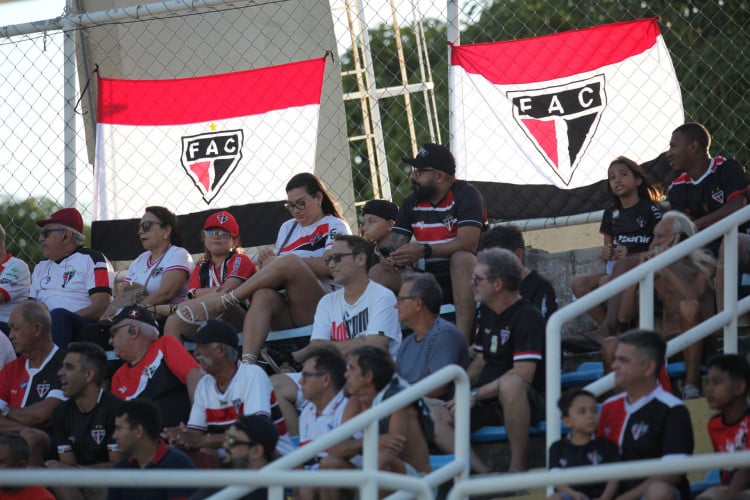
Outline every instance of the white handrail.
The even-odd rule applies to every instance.
[[[737,274],[738,264],[737,227],[750,219],[750,205],[717,222],[665,252],[645,262],[601,287],[558,310],[548,320],[546,332],[546,416],[548,423],[559,422],[560,412],[556,405],[561,393],[561,349],[560,340],[563,323],[583,313],[636,283],[640,283],[640,327],[653,328],[653,273],[663,268],[716,239],[725,236],[724,258],[724,310],[695,327],[668,342],[668,356],[709,334],[720,326],[724,326],[724,352],[737,352],[737,315],[750,309],[750,298],[737,303]],[[614,376],[610,374],[586,387],[597,395],[613,388]],[[548,425],[546,436],[547,449],[560,438],[560,425]]]
[[[432,498],[432,489],[452,477],[461,480],[469,476],[470,382],[464,369],[457,365],[450,365],[387,399],[305,446],[271,463],[259,471],[175,471],[125,471],[113,470],[103,474],[98,470],[75,469],[62,471],[50,470],[22,470],[0,469],[0,485],[19,485],[42,484],[54,486],[160,486],[164,487],[181,486],[223,487],[229,484],[244,486],[230,486],[213,495],[211,499],[233,499],[246,494],[261,485],[279,485],[341,486],[359,488],[363,500],[376,500],[379,488],[414,491],[418,498]],[[456,411],[455,416],[456,426],[454,460],[423,478],[415,478],[378,471],[378,422],[395,411],[408,405],[430,392],[451,382],[455,384]],[[364,428],[363,449],[364,469],[348,471],[318,471],[314,474],[304,471],[290,471],[334,445],[343,441]],[[271,498],[281,498],[281,488],[272,488],[269,492]]]
[[[657,459],[623,462],[593,466],[573,467],[548,471],[532,471],[521,473],[496,475],[457,483],[450,492],[446,500],[461,500],[473,495],[480,495],[562,484],[572,485],[576,484],[604,482],[614,479],[631,479],[661,475],[682,474],[692,471],[750,466],[750,451],[732,453],[716,453],[685,457],[670,457],[666,459]]]

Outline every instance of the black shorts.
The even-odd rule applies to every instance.
[[[442,288],[443,297],[442,304],[453,304],[453,297],[450,272],[450,263],[447,259],[446,261],[442,261],[426,264],[424,272],[430,272],[436,279]]]
[[[471,410],[470,427],[471,433],[483,427],[504,425],[504,417],[502,408],[497,400],[487,400],[479,403]],[[530,424],[535,425],[539,422],[545,419],[546,410],[544,398],[531,386],[527,392],[530,409]]]

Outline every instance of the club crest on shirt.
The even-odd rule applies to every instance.
[[[500,333],[500,337],[501,345],[505,345],[509,339],[511,333],[510,330],[506,329],[501,329]]]
[[[442,223],[449,233],[453,233],[455,228],[458,221],[456,217],[455,216],[451,214],[447,214],[443,220]]]
[[[569,184],[575,171],[596,134],[601,116],[607,105],[604,74],[598,74],[584,80],[571,81],[562,85],[555,85],[543,88],[515,90],[507,92],[507,97],[512,103],[513,119],[550,168],[549,173],[558,177],[565,185]]]
[[[637,217],[635,221],[637,225],[641,228],[643,228],[646,226],[646,222],[644,218],[642,217]]]
[[[242,158],[242,150],[244,138],[243,129],[216,132],[212,132],[182,137],[182,145],[181,164],[186,174],[192,181],[207,205],[217,196],[229,179]]]
[[[95,428],[90,431],[90,434],[92,438],[97,444],[97,445],[101,444],[104,439],[106,436],[106,431],[102,428]]]
[[[643,422],[635,424],[631,427],[631,433],[634,440],[637,440],[645,435],[648,431],[649,425]]]
[[[234,408],[236,413],[238,416],[243,414],[243,404],[242,399],[238,398],[232,400],[232,404]]]
[[[723,190],[719,189],[711,193],[711,195],[712,199],[718,203],[723,205],[724,203],[724,195]]]
[[[50,388],[50,384],[48,383],[41,383],[36,385],[36,389],[37,393],[40,398],[44,398],[47,393],[49,392]]]
[[[63,281],[62,288],[65,288],[68,283],[74,278],[76,274],[76,270],[71,268],[67,268],[63,275]]]
[[[562,467],[566,467],[568,462],[567,459],[563,458],[560,458],[559,461],[559,465]]]
[[[157,369],[157,367],[152,365],[145,368],[143,372],[143,375],[150,379],[152,378],[154,374]]]
[[[597,465],[602,462],[602,457],[599,453],[595,451],[590,451],[592,452],[587,453],[587,458],[589,462],[593,465]]]
[[[162,274],[164,269],[162,266],[159,266],[152,270],[151,275],[152,278],[155,278]]]

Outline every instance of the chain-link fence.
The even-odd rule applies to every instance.
[[[411,189],[401,156],[415,154],[418,145],[429,140],[449,144],[447,6],[425,1],[380,1],[331,0],[330,4],[288,1],[214,2],[212,6],[196,10],[180,9],[152,14],[149,8],[139,8],[135,16],[95,16],[96,2],[82,2],[91,14],[85,17],[73,12],[66,18],[76,39],[77,99],[96,62],[104,76],[138,79],[167,79],[234,71],[318,57],[334,46],[340,57],[326,67],[315,169],[341,201],[352,224],[356,222],[354,204],[375,196],[401,201]],[[747,164],[750,130],[748,91],[750,60],[746,27],[750,22],[750,3],[746,1],[692,3],[678,2],[534,0],[526,1],[465,1],[458,4],[461,44],[517,39],[626,20],[657,16],[681,86],[686,119],[703,122],[714,135],[712,153],[732,156]],[[3,177],[3,212],[1,221],[7,230],[10,251],[32,262],[39,261],[34,221],[57,207],[74,202],[91,222],[94,193],[93,156],[94,92],[85,93],[76,109],[75,143],[65,139],[65,60],[61,30],[42,27],[23,35],[0,38],[0,171]],[[169,204],[169,178],[155,177],[153,181],[164,187],[165,201],[150,200],[151,204]],[[66,169],[66,144],[72,151],[74,170]],[[363,37],[361,26],[368,26],[369,37]]]

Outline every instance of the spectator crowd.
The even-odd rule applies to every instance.
[[[105,255],[84,245],[82,214],[66,207],[37,222],[44,259],[32,267],[6,252],[6,232],[0,231],[0,467],[155,469],[220,468],[259,469],[448,365],[462,366],[471,380],[471,430],[503,424],[508,432],[510,473],[527,470],[530,427],[545,419],[545,323],[558,306],[552,283],[526,265],[526,247],[520,229],[504,224],[488,230],[482,194],[469,182],[455,179],[455,160],[446,147],[428,142],[408,163],[413,191],[399,207],[387,200],[370,200],[362,208],[361,236],[353,235],[335,199],[313,173],[297,174],[286,184],[288,219],[279,230],[275,245],[250,258],[239,246],[239,221],[226,209],[207,216],[201,236],[205,251],[196,266],[182,243],[177,216],[164,206],[147,206],[136,229],[144,250],[119,277]],[[659,332],[632,329],[638,318],[637,287],[627,289],[589,312],[597,329],[581,334],[573,344],[600,351],[606,370],[615,372],[616,393],[602,401],[581,388],[564,394],[558,404],[570,433],[549,449],[549,466],[557,468],[693,454],[693,427],[684,400],[702,396],[716,412],[707,429],[717,452],[743,451],[747,440],[750,369],[745,359],[736,355],[711,356],[699,341],[685,349],[686,380],[676,395],[665,376],[666,340],[693,327],[723,308],[723,253],[719,239],[655,273],[654,287],[662,320]],[[738,161],[709,154],[711,136],[702,124],[688,123],[674,130],[666,156],[676,176],[663,195],[647,170],[629,158],[616,157],[609,166],[607,188],[612,199],[600,225],[603,239],[601,272],[574,278],[571,289],[579,297],[676,245],[747,204],[749,180]],[[431,472],[429,454],[454,452],[454,388],[448,384],[379,422],[379,469],[416,476]],[[689,499],[690,491],[684,474],[583,485],[556,485],[554,499],[614,498]],[[215,490],[183,488],[0,488],[1,498],[123,499],[136,498],[206,498]],[[362,466],[362,436],[359,432],[303,464],[304,470],[350,469]],[[734,498],[750,487],[750,469],[722,471],[721,486],[703,493],[702,499]],[[312,325],[309,342],[289,349],[267,344],[268,332]],[[292,494],[302,499],[347,497],[349,492],[331,488],[297,488]],[[750,271],[750,235],[739,237],[739,273]],[[471,468],[476,473],[499,472],[472,451]],[[442,304],[454,304],[455,316],[440,315]],[[266,498],[263,488],[245,498]],[[700,365],[709,366],[704,384]]]

